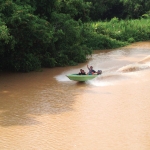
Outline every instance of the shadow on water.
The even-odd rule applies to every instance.
[[[76,96],[82,93],[83,89],[86,85],[85,83],[75,82],[69,82],[61,83],[63,82],[58,82],[52,78],[48,77],[47,76],[47,80],[43,80],[45,79],[45,77],[41,79],[41,75],[36,77],[32,76],[32,72],[30,76],[30,78],[23,76],[25,75],[19,77],[19,74],[13,75],[15,74],[11,75],[14,77],[8,77],[6,83],[2,83],[4,84],[0,86],[0,125],[3,126],[25,125],[34,125],[43,123],[37,120],[36,121],[37,116],[46,115],[56,115],[70,111],[74,111],[73,104],[74,106]],[[42,72],[43,75],[46,72]],[[9,82],[11,84],[6,84]]]

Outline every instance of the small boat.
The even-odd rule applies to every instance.
[[[84,75],[72,74],[68,74],[70,75],[66,75],[70,80],[79,81],[85,81],[93,79],[99,75]]]

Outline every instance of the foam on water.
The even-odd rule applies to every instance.
[[[142,64],[136,63],[134,64],[130,64],[126,66],[124,66],[118,69],[118,72],[131,72],[138,71],[146,69],[149,69],[150,68],[149,64]]]
[[[100,67],[96,64],[95,63],[94,68],[101,68],[103,72],[102,75],[99,76],[91,80],[85,82],[88,84],[96,86],[105,86],[114,85],[121,82],[123,80],[128,80],[126,79],[132,78],[136,76],[141,76],[141,73],[139,73],[143,70],[149,69],[150,67],[150,56],[148,56],[143,59],[139,61],[132,64],[128,64],[119,68],[116,66],[111,66],[107,68],[104,68]],[[70,81],[72,81],[65,75],[70,74],[71,74],[79,71],[80,67],[79,69],[73,69],[62,73],[62,74],[55,76],[56,80],[61,82]]]
[[[62,75],[55,76],[55,78],[56,80],[61,82],[66,81],[72,81],[64,74],[60,74]]]
[[[150,64],[150,55],[148,55],[148,56],[138,62],[139,63],[146,63]]]
[[[141,59],[143,60],[132,64],[131,64],[121,67],[120,68],[116,70],[112,70],[111,68],[103,71],[103,74],[95,79],[96,80],[92,80],[91,79],[90,84],[97,86],[103,86],[114,85],[122,81],[122,80],[126,80],[130,78],[138,77],[142,76],[142,72],[140,71],[150,69],[150,56],[145,57],[147,58]]]
[[[90,85],[91,84],[95,86],[107,86],[114,85],[118,83],[122,80],[128,79],[128,76],[127,75],[122,73],[109,71],[110,72],[105,72],[105,73],[92,80],[88,81]]]

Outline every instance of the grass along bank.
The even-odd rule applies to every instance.
[[[88,47],[92,47],[92,49],[110,49],[124,46],[134,42],[150,40],[150,18],[144,19],[144,18],[133,20],[119,20],[118,18],[114,18],[109,21],[105,21],[103,22],[101,21],[97,22],[93,22],[87,23],[87,26],[90,27],[90,30],[93,31],[87,38],[88,38],[86,44]]]

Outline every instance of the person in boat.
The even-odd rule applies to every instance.
[[[90,75],[94,74],[95,73],[97,72],[94,70],[93,71],[93,66],[90,66],[90,68],[87,64],[87,67],[89,71],[87,74]]]
[[[102,74],[102,70],[98,70],[97,72],[97,76],[98,75]]]
[[[80,75],[81,75],[82,71],[82,69],[79,70],[81,71],[77,74]]]
[[[83,70],[82,69],[81,75],[86,75],[86,72]]]
[[[98,75],[102,74],[102,70],[99,70],[93,74]]]
[[[81,71],[77,74],[80,75],[86,75],[86,72],[82,69],[79,70]]]

